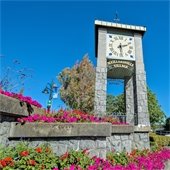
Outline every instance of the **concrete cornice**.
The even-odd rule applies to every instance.
[[[146,27],[142,26],[131,25],[116,23],[103,21],[97,20],[95,20],[95,25],[98,26],[110,27],[114,28],[118,28],[130,30],[139,31],[145,32],[146,31]]]

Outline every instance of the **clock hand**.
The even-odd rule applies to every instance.
[[[125,47],[129,45],[127,43],[126,45],[122,45],[122,47]]]
[[[120,44],[117,48],[121,49],[120,50],[120,53],[122,53],[122,44],[120,42]]]
[[[123,49],[122,48],[122,44],[120,42],[120,44],[117,48]]]
[[[131,44],[132,43],[127,43],[129,44],[122,45],[120,46],[125,47]]]

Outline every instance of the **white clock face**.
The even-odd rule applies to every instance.
[[[135,56],[134,41],[134,37],[130,36],[119,35],[115,34],[107,34],[107,58],[117,59],[128,60],[135,60]]]

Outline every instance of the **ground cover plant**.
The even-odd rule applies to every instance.
[[[96,157],[97,156],[91,157],[89,155],[88,150],[78,151],[74,151],[66,152],[64,155],[58,156],[55,155],[50,147],[46,144],[35,147],[30,147],[25,143],[21,143],[13,147],[6,147],[8,148],[0,147],[0,169],[7,170],[12,170],[16,169],[23,170],[142,170],[147,170],[164,169],[166,160],[170,160],[170,149],[164,148],[156,148],[151,151],[147,149],[141,151],[137,150],[134,150],[130,153],[123,152],[119,153],[113,151],[108,153],[106,160]]]
[[[97,122],[95,123],[108,122],[117,125],[125,124],[127,123],[122,123],[117,119],[110,116],[102,117],[98,117],[92,114],[86,113],[82,111],[78,110],[60,110],[56,113],[52,113],[38,114],[33,114],[27,117],[19,118],[18,117],[18,121],[22,123],[31,122],[44,122],[51,123],[53,122],[66,123],[81,122],[79,123],[88,122]]]

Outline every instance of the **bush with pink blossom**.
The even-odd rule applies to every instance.
[[[9,97],[15,98],[21,101],[22,102],[24,102],[30,105],[36,106],[36,107],[40,108],[43,106],[41,104],[34,100],[30,97],[26,96],[24,96],[21,94],[15,93],[4,91],[1,89],[0,90],[0,94],[2,94]]]
[[[29,122],[43,122],[50,123],[54,122],[67,123],[73,123],[77,122],[81,123],[86,122],[91,122],[95,123],[108,122],[113,124],[114,125],[118,125],[127,124],[125,123],[121,123],[118,119],[111,117],[98,117],[92,114],[90,114],[83,112],[79,110],[69,110],[71,111],[65,110],[59,110],[58,112],[54,114],[50,113],[44,114],[33,114],[27,117],[19,118],[18,117],[18,121],[22,123]]]

